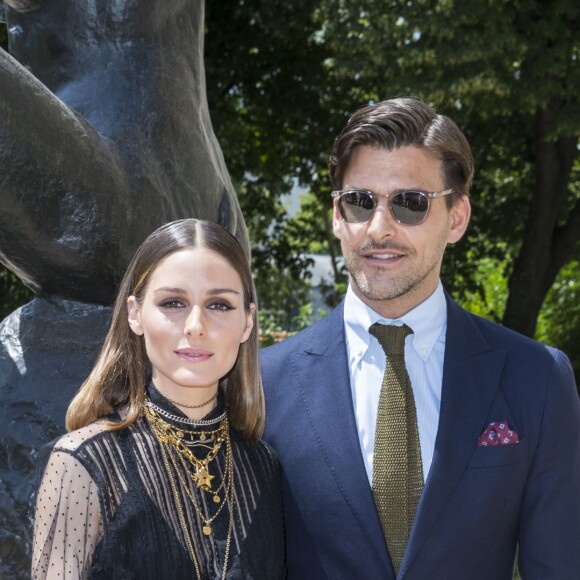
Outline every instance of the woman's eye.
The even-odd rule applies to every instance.
[[[212,310],[223,311],[228,311],[233,309],[233,308],[230,303],[229,303],[225,301],[216,301],[216,302],[209,303],[208,308]]]
[[[182,308],[184,307],[184,303],[179,300],[173,299],[169,299],[161,302],[159,306],[162,308],[173,309],[177,309]]]

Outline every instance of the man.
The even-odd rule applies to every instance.
[[[569,362],[563,353],[465,312],[444,293],[439,277],[445,247],[461,239],[471,217],[468,192],[474,170],[469,144],[455,124],[420,101],[404,97],[368,106],[356,112],[336,141],[331,160],[331,177],[334,187],[333,230],[341,243],[350,283],[343,302],[324,320],[261,353],[267,410],[266,440],[277,450],[283,469],[288,568],[290,580],[367,580],[400,578],[422,580],[511,580],[517,552],[521,578],[572,580],[580,576],[580,405]],[[388,326],[406,329],[396,353],[385,338]]]

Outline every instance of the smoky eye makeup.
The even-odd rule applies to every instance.
[[[226,300],[214,300],[208,304],[208,308],[212,310],[223,311],[227,311],[234,310],[237,308],[228,301]]]
[[[159,301],[158,306],[162,308],[171,309],[177,309],[185,307],[183,300],[175,298],[167,298]]]

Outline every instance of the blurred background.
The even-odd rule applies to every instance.
[[[458,302],[474,312],[564,350],[571,359],[580,384],[580,4],[574,0],[357,0],[207,0],[205,50],[208,99],[212,122],[237,191],[251,238],[254,270],[259,293],[264,345],[280,339],[325,314],[342,297],[346,282],[339,247],[332,234],[330,186],[327,165],[334,138],[351,114],[363,104],[405,95],[422,98],[457,122],[472,145],[477,170],[471,194],[474,215],[467,236],[448,252],[443,271],[443,284]],[[0,269],[0,319],[32,297],[28,289],[8,270]],[[6,30],[0,23],[0,45],[7,50]]]

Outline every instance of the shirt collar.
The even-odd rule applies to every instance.
[[[370,341],[369,327],[376,322],[396,325],[407,324],[413,331],[413,346],[418,356],[424,360],[428,359],[439,337],[443,335],[446,328],[447,314],[447,305],[441,281],[439,281],[437,288],[426,300],[398,319],[385,319],[373,310],[358,297],[349,285],[345,296],[344,311],[345,332],[351,358],[362,358],[368,348]]]

